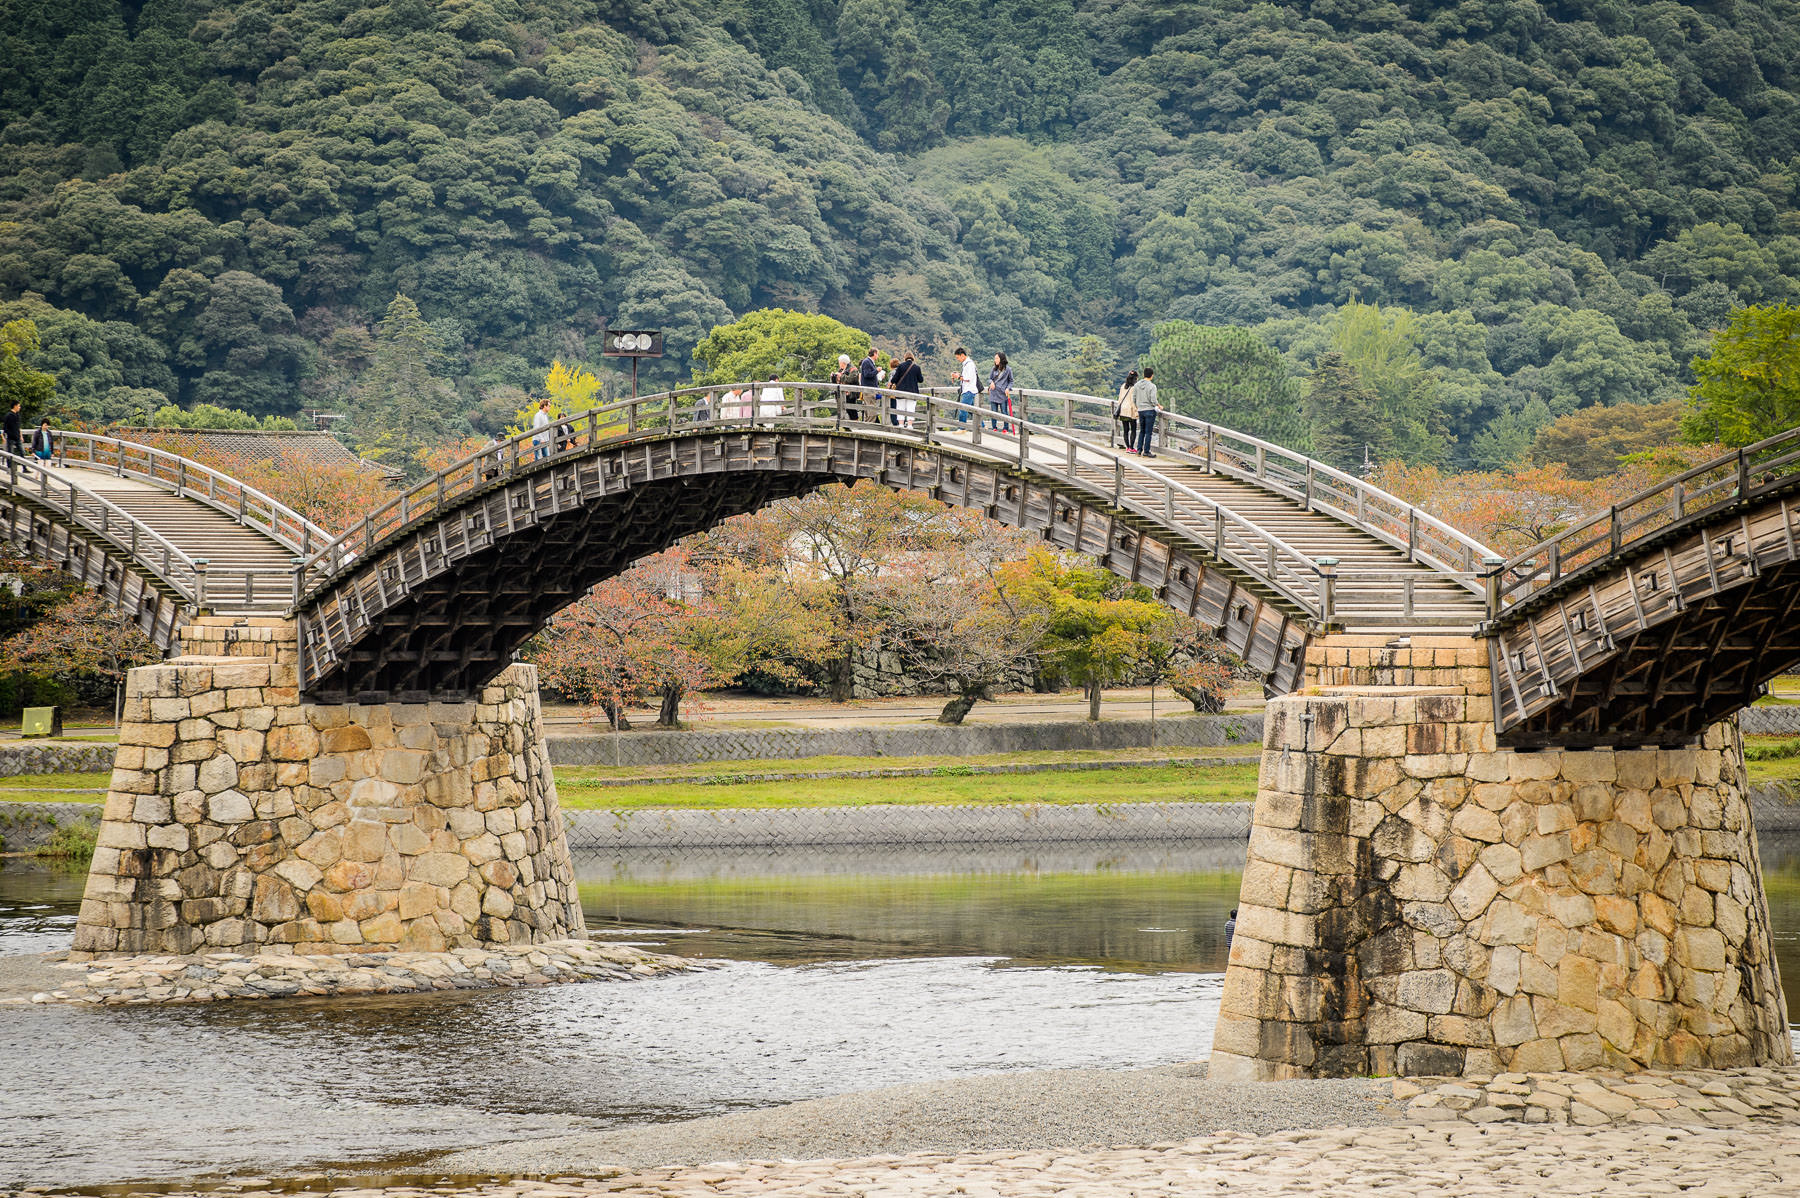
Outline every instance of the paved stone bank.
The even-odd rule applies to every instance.
[[[1192,756],[1125,758],[1113,760],[1008,764],[985,764],[821,770],[796,770],[704,775],[624,777],[580,780],[578,788],[600,790],[665,785],[717,786],[749,783],[813,780],[910,778],[942,776],[1011,775],[1046,773],[1074,773],[1177,766],[1203,768],[1258,764],[1259,757],[1252,754],[1233,756]]]
[[[0,776],[9,777],[28,774],[71,773],[88,773],[104,771],[112,768],[115,748],[111,742],[83,745],[16,743],[0,746]]]
[[[364,953],[353,956],[280,953],[116,957],[97,961],[52,963],[50,969],[68,972],[68,983],[26,996],[0,999],[0,1005],[82,1003],[108,1006],[207,1002],[233,999],[346,996],[515,987],[595,980],[631,980],[709,966],[623,946],[568,940],[528,946],[425,952]]]
[[[804,729],[772,728],[613,733],[549,737],[547,744],[553,765],[667,765],[730,760],[783,760],[822,756],[973,756],[1023,751],[1112,750],[1139,748],[1215,748],[1258,743],[1262,736],[1262,712],[1191,715],[1149,720],[1086,721]]]
[[[659,848],[757,848],[875,844],[916,845],[1046,843],[1096,843],[1169,840],[1240,839],[1249,834],[1251,803],[1190,803],[1062,804],[1002,804],[971,806],[875,804],[856,807],[787,808],[584,810],[566,812],[568,844],[577,851]]]
[[[1492,1078],[1398,1079],[1393,1083],[1395,1099],[1407,1101],[1407,1117],[1415,1122],[1450,1122],[1489,1123],[1502,1121],[1600,1126],[1625,1123],[1730,1128],[1752,1123],[1800,1124],[1800,1070],[1788,1067],[1686,1072],[1645,1071],[1628,1075],[1608,1071],[1504,1074]]]
[[[1038,1151],[950,1154],[930,1153],[819,1161],[759,1160],[637,1172],[593,1179],[553,1176],[544,1180],[481,1181],[421,1179],[418,1184],[365,1188],[318,1180],[336,1198],[431,1198],[451,1193],[476,1198],[571,1198],[598,1193],[654,1198],[737,1196],[932,1198],[957,1195],[1021,1198],[1069,1194],[1090,1198],[1145,1198],[1148,1194],[1332,1195],[1336,1198],[1440,1198],[1447,1195],[1518,1195],[1522,1198],[1643,1198],[1648,1195],[1683,1194],[1691,1198],[1754,1198],[1793,1193],[1793,1178],[1800,1175],[1800,1134],[1742,1135],[1728,1129],[1627,1126],[1595,1129],[1497,1124],[1440,1124],[1286,1132],[1257,1136],[1226,1132],[1169,1144],[1088,1152]],[[292,1195],[296,1190],[232,1186],[237,1195]]]

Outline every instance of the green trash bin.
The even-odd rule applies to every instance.
[[[62,720],[59,707],[30,707],[23,709],[22,735],[26,737],[60,737],[63,733]]]

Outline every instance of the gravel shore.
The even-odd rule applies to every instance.
[[[730,1160],[848,1158],[919,1152],[985,1152],[1032,1149],[1093,1149],[1114,1145],[1170,1142],[1219,1131],[1259,1134],[1291,1129],[1380,1125],[1405,1121],[1405,1104],[1394,1100],[1392,1082],[1356,1079],[1245,1085],[1207,1081],[1203,1063],[1133,1070],[1052,1070],[976,1076],[893,1087],[684,1122],[526,1141],[460,1152],[434,1162],[432,1167],[460,1173],[578,1173],[617,1168],[640,1169]]]

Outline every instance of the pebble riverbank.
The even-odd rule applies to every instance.
[[[1679,1194],[1692,1198],[1754,1198],[1793,1193],[1800,1173],[1800,1133],[1791,1128],[1745,1138],[1727,1129],[1626,1126],[1597,1129],[1504,1123],[1459,1123],[1286,1132],[1260,1136],[1224,1132],[1175,1143],[1081,1153],[1042,1151],[880,1156],[849,1160],[752,1160],[582,1179],[559,1174],[535,1180],[422,1179],[416,1184],[375,1183],[366,1188],[321,1179],[314,1185],[230,1187],[228,1193],[247,1196],[329,1191],[333,1198],[422,1198],[453,1193],[471,1198],[578,1198],[598,1193],[653,1198],[843,1198],[938,1198],[942,1196],[1140,1198],[1153,1194],[1332,1195],[1336,1198],[1472,1198],[1510,1194],[1526,1198],[1633,1198]]]
[[[207,954],[113,957],[77,962],[41,957],[0,959],[0,1005],[69,1003],[113,1006],[290,997],[318,997],[505,988],[600,980],[628,981],[708,966],[702,963],[618,945],[566,940],[513,948],[460,949],[438,952],[387,952],[331,955],[211,953]]]

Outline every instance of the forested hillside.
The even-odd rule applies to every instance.
[[[1028,381],[1067,381],[1082,334],[1097,334],[1119,364],[1148,352],[1165,322],[1249,328],[1281,352],[1297,377],[1371,320],[1410,347],[1417,428],[1403,452],[1447,464],[1504,465],[1554,416],[1588,405],[1668,401],[1693,382],[1687,362],[1735,305],[1800,298],[1800,6],[1787,0],[1398,3],[1358,0],[1284,4],[1178,0],[411,0],[0,0],[0,321],[33,318],[64,404],[93,419],[203,402],[265,414],[372,405],[379,325],[398,293],[416,302],[434,340],[445,436],[496,425],[555,358],[597,364],[600,325],[666,328],[671,353],[650,378],[687,377],[690,349],[716,324],[763,305],[824,311],[893,345],[1008,351]]]

